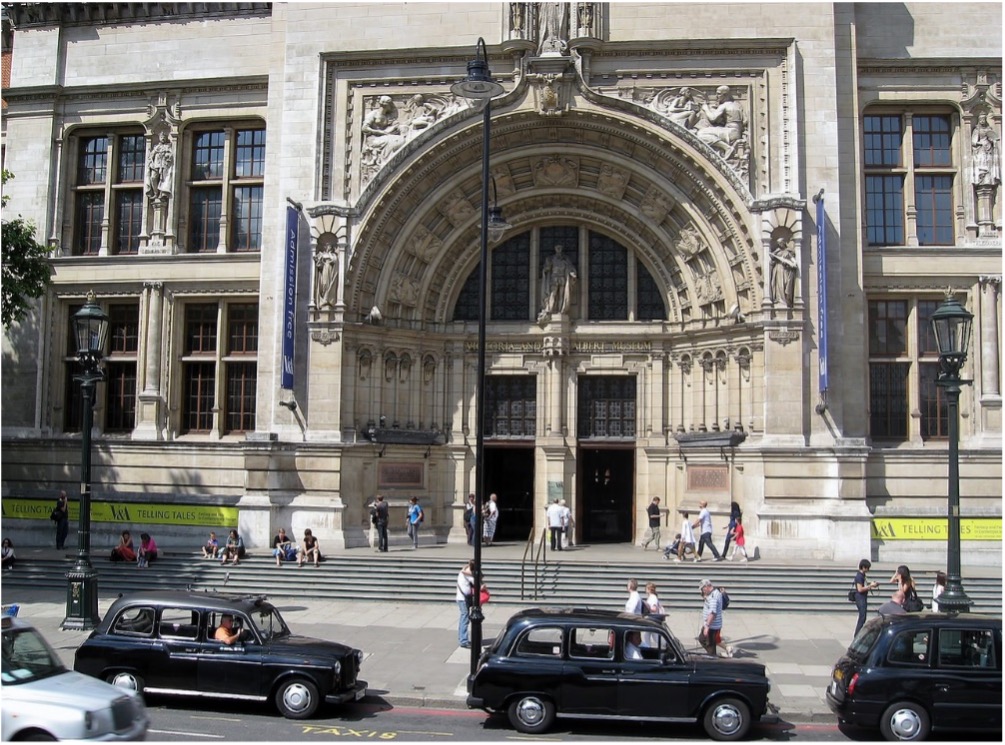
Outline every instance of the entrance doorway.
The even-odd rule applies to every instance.
[[[581,446],[579,450],[579,489],[577,525],[579,526],[580,540],[586,543],[616,543],[631,542],[633,533],[634,448],[585,448]]]
[[[525,542],[533,528],[534,448],[486,447],[484,453],[486,501],[491,493],[497,493],[499,512],[495,541]]]

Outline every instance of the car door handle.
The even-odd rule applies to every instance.
[[[615,669],[605,669],[600,671],[603,674],[614,674],[618,671]]]

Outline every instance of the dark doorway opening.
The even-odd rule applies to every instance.
[[[579,509],[576,522],[579,527],[580,540],[585,543],[614,543],[631,542],[633,533],[634,448],[588,448],[579,446]]]
[[[484,453],[486,501],[491,493],[497,494],[499,513],[495,541],[526,542],[533,527],[534,448],[492,447],[486,446]]]

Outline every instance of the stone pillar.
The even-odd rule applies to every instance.
[[[998,299],[1000,291],[1001,276],[980,276],[981,301],[980,309],[981,319],[981,395],[1000,395],[999,365],[1000,361],[998,331]]]
[[[342,375],[344,342],[340,333],[325,323],[309,324],[311,340],[309,348],[309,359],[306,409],[309,414],[306,436],[307,441],[342,442]]]
[[[137,412],[136,425],[132,434],[132,439],[143,440],[163,440],[163,429],[164,401],[160,389],[162,364],[161,359],[163,304],[163,282],[145,282],[143,291],[146,298],[146,310],[145,337],[143,348],[145,357],[144,374],[144,387],[138,397],[139,401]]]

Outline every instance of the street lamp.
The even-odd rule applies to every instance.
[[[476,58],[467,63],[467,78],[452,85],[451,92],[465,98],[484,101],[483,114],[482,184],[479,279],[479,310],[478,323],[475,467],[476,471],[475,499],[475,521],[473,541],[473,602],[470,610],[471,640],[470,673],[475,673],[482,646],[482,623],[484,619],[480,602],[482,531],[482,506],[484,502],[484,435],[486,312],[488,245],[491,230],[493,239],[498,241],[506,227],[499,207],[489,208],[491,113],[491,99],[503,93],[505,89],[492,79],[487,60],[486,46],[483,38],[479,38],[476,45]]]
[[[972,326],[973,315],[960,305],[958,301],[947,292],[946,299],[932,315],[931,321],[939,352],[940,370],[936,384],[946,390],[949,444],[948,455],[948,539],[946,588],[938,600],[940,611],[955,613],[967,612],[972,603],[962,587],[961,568],[959,485],[959,456],[958,452],[959,434],[959,399],[962,385],[973,381],[961,380],[960,371],[966,360]]]
[[[81,382],[82,404],[81,459],[81,491],[78,524],[78,554],[75,564],[66,574],[67,582],[66,615],[61,625],[62,630],[89,630],[95,628],[100,621],[97,610],[97,574],[90,560],[91,431],[93,423],[94,390],[97,382],[105,378],[100,366],[108,328],[108,317],[97,304],[92,291],[87,297],[87,302],[73,317],[79,360],[84,371],[73,379]]]

